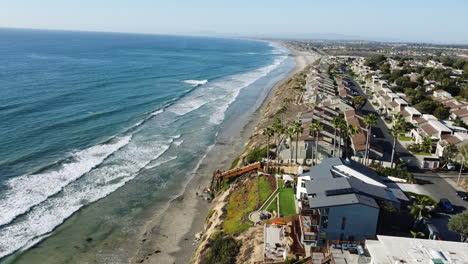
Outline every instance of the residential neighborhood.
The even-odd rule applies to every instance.
[[[233,170],[215,172],[211,189],[216,193],[221,189],[232,193],[222,206],[228,209],[217,214],[226,217],[223,224],[215,228],[210,224],[210,229],[222,232],[224,237],[238,236],[243,245],[237,258],[249,263],[430,263],[468,263],[468,235],[461,228],[466,228],[468,174],[465,169],[468,158],[468,103],[464,97],[466,78],[462,71],[435,60],[424,60],[376,55],[367,57],[351,56],[331,56],[317,51],[321,58],[286,84],[287,92],[277,94],[276,104],[269,106],[269,120],[253,135],[260,139],[233,163]]]

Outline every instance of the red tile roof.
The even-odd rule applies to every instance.
[[[424,125],[420,127],[427,135],[432,135],[430,136],[437,134],[438,131],[432,126],[429,124],[425,125]]]

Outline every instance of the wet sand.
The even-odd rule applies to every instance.
[[[229,169],[232,161],[243,151],[244,147],[255,128],[263,110],[278,87],[290,77],[318,59],[317,55],[304,52],[292,51],[295,58],[296,66],[283,80],[279,82],[271,89],[260,107],[248,117],[248,120],[241,120],[244,124],[240,129],[233,124],[229,127],[225,127],[218,137],[217,142],[201,161],[192,178],[183,190],[174,190],[174,193],[182,193],[172,201],[164,211],[147,224],[146,231],[138,241],[140,252],[132,259],[131,263],[142,263],[161,264],[169,263],[184,264],[189,262],[197,244],[194,240],[196,234],[203,230],[203,226],[211,204],[196,195],[202,192],[203,188],[210,185],[213,171],[217,169]]]

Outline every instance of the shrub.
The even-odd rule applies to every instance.
[[[226,264],[235,263],[236,256],[238,255],[240,247],[239,243],[233,238],[229,236],[224,236],[221,232],[215,236],[213,238],[210,242],[209,249],[205,254],[202,261],[203,264]]]
[[[267,149],[265,148],[255,148],[247,155],[246,159],[249,164],[254,163],[260,161],[264,158],[266,157]]]
[[[395,168],[380,168],[378,171],[381,175],[385,176],[389,176],[407,180],[408,182],[413,183],[414,181],[414,175],[411,173],[407,171],[401,169]]]

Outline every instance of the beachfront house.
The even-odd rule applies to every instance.
[[[388,187],[379,175],[374,171],[354,161],[337,158],[324,159],[321,164],[313,167],[307,172],[299,176],[296,191],[297,206],[300,210],[300,219],[302,233],[301,237],[303,244],[311,246],[323,246],[329,240],[363,241],[368,238],[374,238],[378,226],[380,207],[383,202],[399,208],[402,201],[408,200],[400,189]]]

